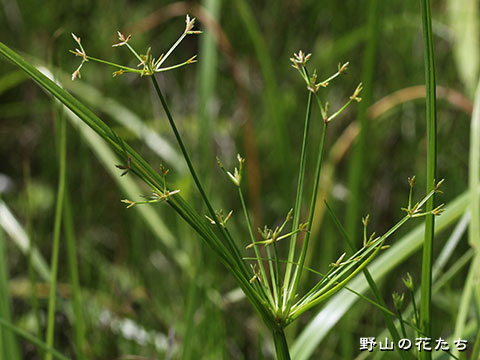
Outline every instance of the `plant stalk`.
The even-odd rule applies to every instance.
[[[305,121],[304,130],[301,154],[296,198],[293,218],[292,231],[294,231],[298,228],[300,221],[300,216],[303,191],[303,185],[305,176],[306,156],[306,152],[311,114],[313,93],[309,91]],[[287,300],[288,289],[290,285],[291,272],[295,254],[295,250],[297,237],[297,232],[291,237],[287,263],[286,268],[284,282],[284,290],[282,307],[285,308]]]
[[[298,265],[295,272],[292,284],[289,290],[288,299],[288,308],[291,304],[295,296],[300,280],[301,275],[303,268],[308,247],[311,232],[315,209],[317,199],[317,195],[321,172],[323,159],[324,149],[324,145],[328,127],[328,122],[325,121],[322,131],[321,140],[319,146],[317,161],[316,170],[315,180],[310,205],[308,222],[303,244],[299,258]]]
[[[193,179],[210,214],[211,218],[215,221],[216,226],[226,242],[229,249],[237,260],[236,261],[247,279],[249,276],[249,272],[237,246],[230,238],[220,223],[216,214],[206,194],[194,168],[192,162],[181,137],[169,109],[167,104],[156,79],[155,76],[151,76],[155,89],[158,95],[176,139],[180,147]]]
[[[277,358],[277,360],[290,360],[290,355],[288,346],[285,335],[283,329],[274,329],[273,332],[273,339],[274,341]]]
[[[431,13],[430,0],[421,0],[422,23],[423,27],[425,76],[426,87],[427,153],[427,193],[433,189],[436,175],[436,90],[435,69]],[[432,337],[431,314],[432,263],[434,234],[434,215],[430,214],[426,216],[425,225],[425,233],[423,250],[422,267],[421,294],[420,319],[420,327],[425,337]],[[434,195],[426,202],[426,213],[434,209]],[[420,358],[426,360],[431,359],[431,352],[420,352]]]

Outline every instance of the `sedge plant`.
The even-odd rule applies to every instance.
[[[410,219],[442,213],[442,206],[423,212],[422,207],[439,189],[441,182],[435,185],[422,200],[414,205],[410,194],[405,217],[382,235],[368,234],[365,221],[364,241],[362,247],[349,256],[342,254],[322,273],[314,272],[320,277],[316,284],[305,291],[300,287],[302,274],[310,269],[306,266],[305,261],[309,246],[325,149],[325,142],[329,125],[335,119],[352,103],[361,101],[360,95],[362,84],[358,85],[344,105],[334,112],[329,112],[328,104],[320,99],[319,92],[347,70],[348,63],[338,66],[337,73],[320,82],[316,71],[309,73],[307,63],[311,55],[300,51],[291,59],[293,67],[298,71],[305,83],[308,95],[303,137],[300,156],[296,199],[293,207],[287,214],[283,223],[275,227],[265,226],[255,234],[242,188],[245,159],[238,155],[238,165],[233,172],[227,170],[218,158],[218,164],[237,189],[250,241],[240,249],[227,226],[233,212],[224,215],[221,211],[216,211],[200,179],[156,77],[156,73],[179,68],[197,61],[196,56],[176,65],[164,66],[165,62],[186,36],[201,33],[193,28],[195,20],[187,15],[185,28],[182,34],[166,53],[154,58],[151,47],[143,54],[136,51],[130,43],[131,37],[118,33],[119,41],[113,47],[126,47],[139,62],[137,69],[96,58],[87,54],[79,37],[72,35],[78,46],[72,53],[81,58],[81,63],[72,75],[72,80],[81,77],[80,71],[86,62],[93,61],[106,64],[115,68],[114,76],[131,73],[150,78],[196,187],[207,210],[207,214],[201,216],[181,195],[181,189],[174,189],[167,181],[168,169],[162,167],[158,172],[108,126],[84,105],[6,46],[0,43],[0,53],[22,69],[32,78],[67,107],[111,145],[123,159],[124,163],[116,166],[122,171],[121,175],[135,174],[151,189],[151,194],[144,201],[122,200],[129,207],[137,205],[164,202],[177,212],[209,246],[233,277],[272,334],[278,359],[290,359],[290,353],[284,331],[286,327],[311,308],[321,303],[346,286],[349,280],[365,268],[379,252],[387,248],[386,240],[399,228]],[[302,212],[304,199],[309,140],[316,142],[317,150],[313,156],[316,163],[313,186],[306,216]],[[321,134],[314,134],[311,129],[314,109],[318,109],[319,119],[323,125]],[[280,248],[288,241],[286,259]]]

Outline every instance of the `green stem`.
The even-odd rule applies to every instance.
[[[273,332],[273,339],[274,341],[277,358],[277,360],[290,360],[290,355],[288,346],[285,335],[283,329],[274,329]]]
[[[424,43],[424,57],[426,92],[426,111],[427,127],[427,192],[431,191],[434,186],[436,171],[436,91],[435,70],[431,16],[430,0],[421,0],[421,5]],[[434,231],[434,216],[430,214],[426,216],[425,227],[425,232],[422,263],[421,297],[420,316],[420,328],[426,337],[431,337],[432,333],[431,324],[431,299],[432,277],[432,266]],[[426,213],[434,209],[434,195],[426,202]],[[426,360],[431,359],[431,352],[420,352],[420,358]]]
[[[303,192],[303,186],[305,174],[306,155],[306,151],[308,140],[308,135],[310,123],[313,93],[309,91],[305,121],[300,163],[296,197],[293,220],[292,229],[293,231],[298,228],[300,221],[300,215]],[[286,308],[287,295],[290,285],[290,281],[292,269],[292,265],[294,260],[297,235],[296,233],[291,236],[288,258],[285,274],[284,283],[283,307]]]
[[[269,299],[272,305],[275,304],[271,295],[271,291],[267,275],[263,264],[263,260],[261,260],[261,255],[257,245],[253,246],[258,264],[260,272],[261,280],[264,291]],[[240,186],[238,186],[238,191],[247,225],[252,244],[256,243],[251,222],[246,205],[242,190]]]
[[[276,276],[276,282],[274,286],[276,286],[276,292],[280,295],[281,295],[280,278],[280,262],[278,250],[276,242],[276,240],[275,239],[273,243],[274,255],[275,268]]]
[[[317,198],[317,195],[323,159],[324,149],[324,145],[328,127],[328,123],[324,122],[321,140],[319,146],[318,156],[317,160],[315,181],[312,194],[310,207],[307,228],[303,244],[298,263],[299,263],[296,269],[292,285],[289,290],[288,299],[288,307],[292,303],[296,293],[300,279],[304,264],[309,242],[312,226]]]
[[[272,256],[270,247],[266,247],[267,254],[269,261],[268,261],[272,287],[273,291],[274,305],[274,309],[278,310],[279,306],[279,295],[277,289],[278,289],[276,285],[276,273],[274,270],[273,264],[275,260]]]
[[[221,224],[201,184],[185,146],[174,121],[164,97],[154,75],[151,78],[166,115],[179,145],[193,179],[209,212],[227,247],[228,251],[221,250],[216,252],[224,259],[224,263],[234,276],[242,289],[267,325],[271,326],[273,321],[271,313],[265,306],[266,300],[258,290],[249,283],[251,273],[243,259],[238,248],[223,226]],[[177,206],[172,200],[168,203],[178,210],[180,210],[180,215],[197,229],[204,228],[204,223],[199,223],[197,217],[190,214],[186,214],[181,208],[186,209],[187,205],[182,199],[181,207]],[[216,236],[212,234],[214,236],[203,237],[209,242],[217,242]],[[224,245],[218,238],[218,244],[220,250]],[[205,231],[196,231],[203,236]],[[178,197],[179,201],[182,198]]]
[[[53,347],[54,337],[56,298],[56,288],[58,268],[58,262],[60,242],[60,237],[64,199],[65,187],[66,163],[66,122],[63,111],[59,117],[59,138],[60,142],[59,151],[59,180],[57,194],[56,206],[54,223],[53,244],[51,259],[51,273],[49,297],[48,302],[47,333],[46,342],[48,347]],[[47,352],[45,356],[45,360],[52,360],[52,352]]]
[[[403,338],[407,338],[406,329],[405,331],[404,321],[400,309],[397,309],[397,314],[400,324],[402,332],[402,334]]]
[[[419,316],[416,303],[414,291],[410,291],[411,302],[414,315],[416,326],[419,327],[420,325]]]
[[[176,139],[179,145],[193,179],[209,212],[211,217],[215,222],[217,228],[222,235],[227,244],[228,247],[242,271],[246,279],[249,277],[249,272],[243,260],[239,250],[235,243],[230,239],[220,222],[202,186],[194,168],[192,162],[177,128],[164,97],[159,86],[155,76],[151,76],[151,78],[158,96],[161,102]]]
[[[126,70],[124,71],[135,73],[142,74],[142,70],[135,69],[108,61],[93,57],[90,56],[86,56],[87,59],[90,60],[100,63],[115,67],[119,69]]]
[[[167,52],[156,65],[155,67],[155,71],[159,71],[157,70],[160,69],[161,66],[167,59],[175,49],[183,40],[186,36],[187,34],[185,31],[177,40]]]

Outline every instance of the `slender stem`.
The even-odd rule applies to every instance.
[[[414,315],[416,326],[419,327],[420,325],[419,316],[415,299],[415,295],[413,291],[410,291],[411,301]]]
[[[402,334],[403,338],[407,338],[406,330],[405,329],[403,317],[401,312],[400,309],[397,309],[397,314],[400,324],[402,332]]]
[[[118,64],[108,61],[93,57],[87,55],[86,58],[93,61],[101,63],[121,69],[129,72],[141,74],[142,72],[142,70],[132,68],[122,65]]]
[[[178,64],[163,68],[160,68],[154,71],[158,72],[163,72],[173,70],[184,66],[195,62],[198,60],[195,60],[196,56],[193,57],[181,63],[178,63]]]
[[[182,41],[185,37],[187,34],[185,31],[177,40],[167,52],[161,59],[155,67],[156,72],[157,71],[175,49]]]
[[[212,206],[209,201],[196,173],[188,153],[161,91],[154,75],[151,78],[164,110],[186,162],[193,179],[212,218],[215,222],[215,224],[227,246],[228,251],[217,251],[229,271],[232,273],[242,289],[262,318],[267,325],[271,327],[273,322],[272,314],[265,306],[265,300],[257,290],[249,282],[251,273],[243,259],[238,248],[221,224]],[[204,229],[204,223],[199,223],[197,217],[187,213],[180,211],[180,215],[191,224],[193,224],[195,229]],[[205,232],[210,232],[206,230],[196,231],[210,243],[217,243],[216,235],[206,236]],[[180,207],[174,204],[174,199],[168,202],[178,210],[187,208],[187,204],[182,200]],[[219,240],[218,240],[219,249],[225,245]],[[179,201],[182,198],[178,197]]]
[[[243,260],[239,250],[235,243],[230,240],[219,220],[202,186],[194,168],[192,162],[181,137],[169,109],[167,104],[156,79],[155,76],[151,76],[156,92],[159,97],[169,122],[184,157],[193,179],[209,212],[211,217],[215,222],[217,228],[226,241],[228,247],[234,256],[239,266],[244,274],[245,278],[249,277],[249,272]]]
[[[352,98],[348,100],[340,109],[330,116],[328,118],[326,121],[329,122],[336,118],[337,117],[352,103],[353,99]]]
[[[274,270],[273,264],[275,260],[272,256],[270,247],[266,247],[267,254],[270,274],[273,293],[274,303],[274,308],[276,311],[279,307],[279,298],[276,283],[276,273]]]
[[[297,266],[292,284],[288,294],[288,303],[291,304],[295,296],[298,286],[303,268],[310,237],[314,215],[318,189],[323,159],[324,149],[324,145],[328,127],[328,123],[324,122],[321,140],[319,146],[318,156],[317,160],[316,173],[314,185],[312,194],[307,228],[303,244],[298,263],[300,264]]]
[[[263,295],[265,295],[262,287],[259,282],[251,282],[249,283],[253,285],[252,287],[256,289],[258,294]],[[234,241],[232,236],[229,231],[226,227],[223,227],[228,238],[231,243],[234,244]],[[243,261],[243,257],[241,257],[241,263],[244,264],[246,263]],[[266,296],[262,296],[265,298],[263,299],[267,299],[267,297]],[[238,260],[237,258],[236,260]]]
[[[140,62],[141,64],[144,61],[138,53],[133,48],[127,41],[125,44],[126,46],[134,55]]]
[[[335,79],[343,73],[341,71],[337,71],[337,72],[321,82],[323,84],[327,84],[331,82],[331,81]]]
[[[275,284],[277,293],[281,295],[280,278],[280,260],[277,246],[276,241],[278,240],[274,240],[273,244],[274,256],[275,267],[276,277],[276,282]]]
[[[423,27],[426,93],[427,144],[428,142],[427,155],[427,192],[431,191],[434,186],[436,171],[436,107],[435,70],[431,16],[430,0],[421,0],[422,21]],[[432,266],[434,231],[434,216],[430,214],[426,216],[425,227],[425,234],[423,250],[421,290],[420,328],[426,337],[431,337],[432,332],[431,325],[431,298],[432,276]],[[434,195],[426,202],[426,211],[428,212],[434,209]],[[431,359],[431,352],[420,352],[420,358],[426,360]]]
[[[288,346],[285,335],[283,329],[274,329],[273,332],[273,339],[274,341],[277,358],[277,360],[290,360],[290,355]]]
[[[307,154],[306,150],[308,141],[308,136],[310,123],[313,93],[309,91],[305,121],[300,163],[296,198],[293,219],[292,230],[294,231],[298,228],[300,221],[300,216],[303,191],[303,186],[305,174],[306,154]],[[295,256],[295,250],[297,237],[296,233],[291,236],[289,251],[283,286],[284,286],[283,302],[282,307],[285,308],[286,306],[288,290],[290,286],[290,281],[293,261]]]
[[[59,180],[57,192],[56,208],[55,213],[53,239],[53,245],[51,259],[51,272],[50,287],[48,303],[47,332],[46,341],[48,347],[53,347],[54,337],[56,298],[56,288],[58,268],[58,262],[60,242],[60,237],[65,189],[66,161],[66,121],[62,112],[59,117],[59,138],[60,142],[59,151]],[[47,352],[45,356],[45,360],[52,360],[52,352]]]
[[[257,261],[259,267],[262,285],[264,288],[266,293],[270,301],[273,306],[273,299],[271,296],[270,287],[268,279],[263,263],[261,259],[261,255],[257,245],[253,245]],[[252,244],[256,243],[251,222],[246,205],[242,190],[240,186],[238,186],[238,191],[247,225]]]

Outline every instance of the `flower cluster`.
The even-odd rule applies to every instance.
[[[196,62],[196,55],[195,55],[183,62],[171,66],[163,67],[163,65],[167,59],[187,35],[201,34],[201,31],[193,30],[195,22],[195,18],[191,18],[188,14],[185,19],[186,24],[184,32],[181,35],[165,54],[161,54],[157,59],[152,56],[151,48],[149,47],[144,54],[140,54],[130,45],[131,35],[126,36],[119,31],[117,32],[119,42],[112,45],[112,47],[121,47],[126,46],[139,62],[136,68],[126,66],[88,56],[82,45],[79,37],[72,33],[73,38],[80,48],[69,51],[73,54],[82,58],[81,62],[77,69],[72,73],[72,81],[76,78],[81,78],[80,71],[85,62],[90,60],[99,62],[116,67],[117,69],[113,74],[114,77],[127,73],[136,73],[142,76],[150,76],[156,73],[175,69]]]

